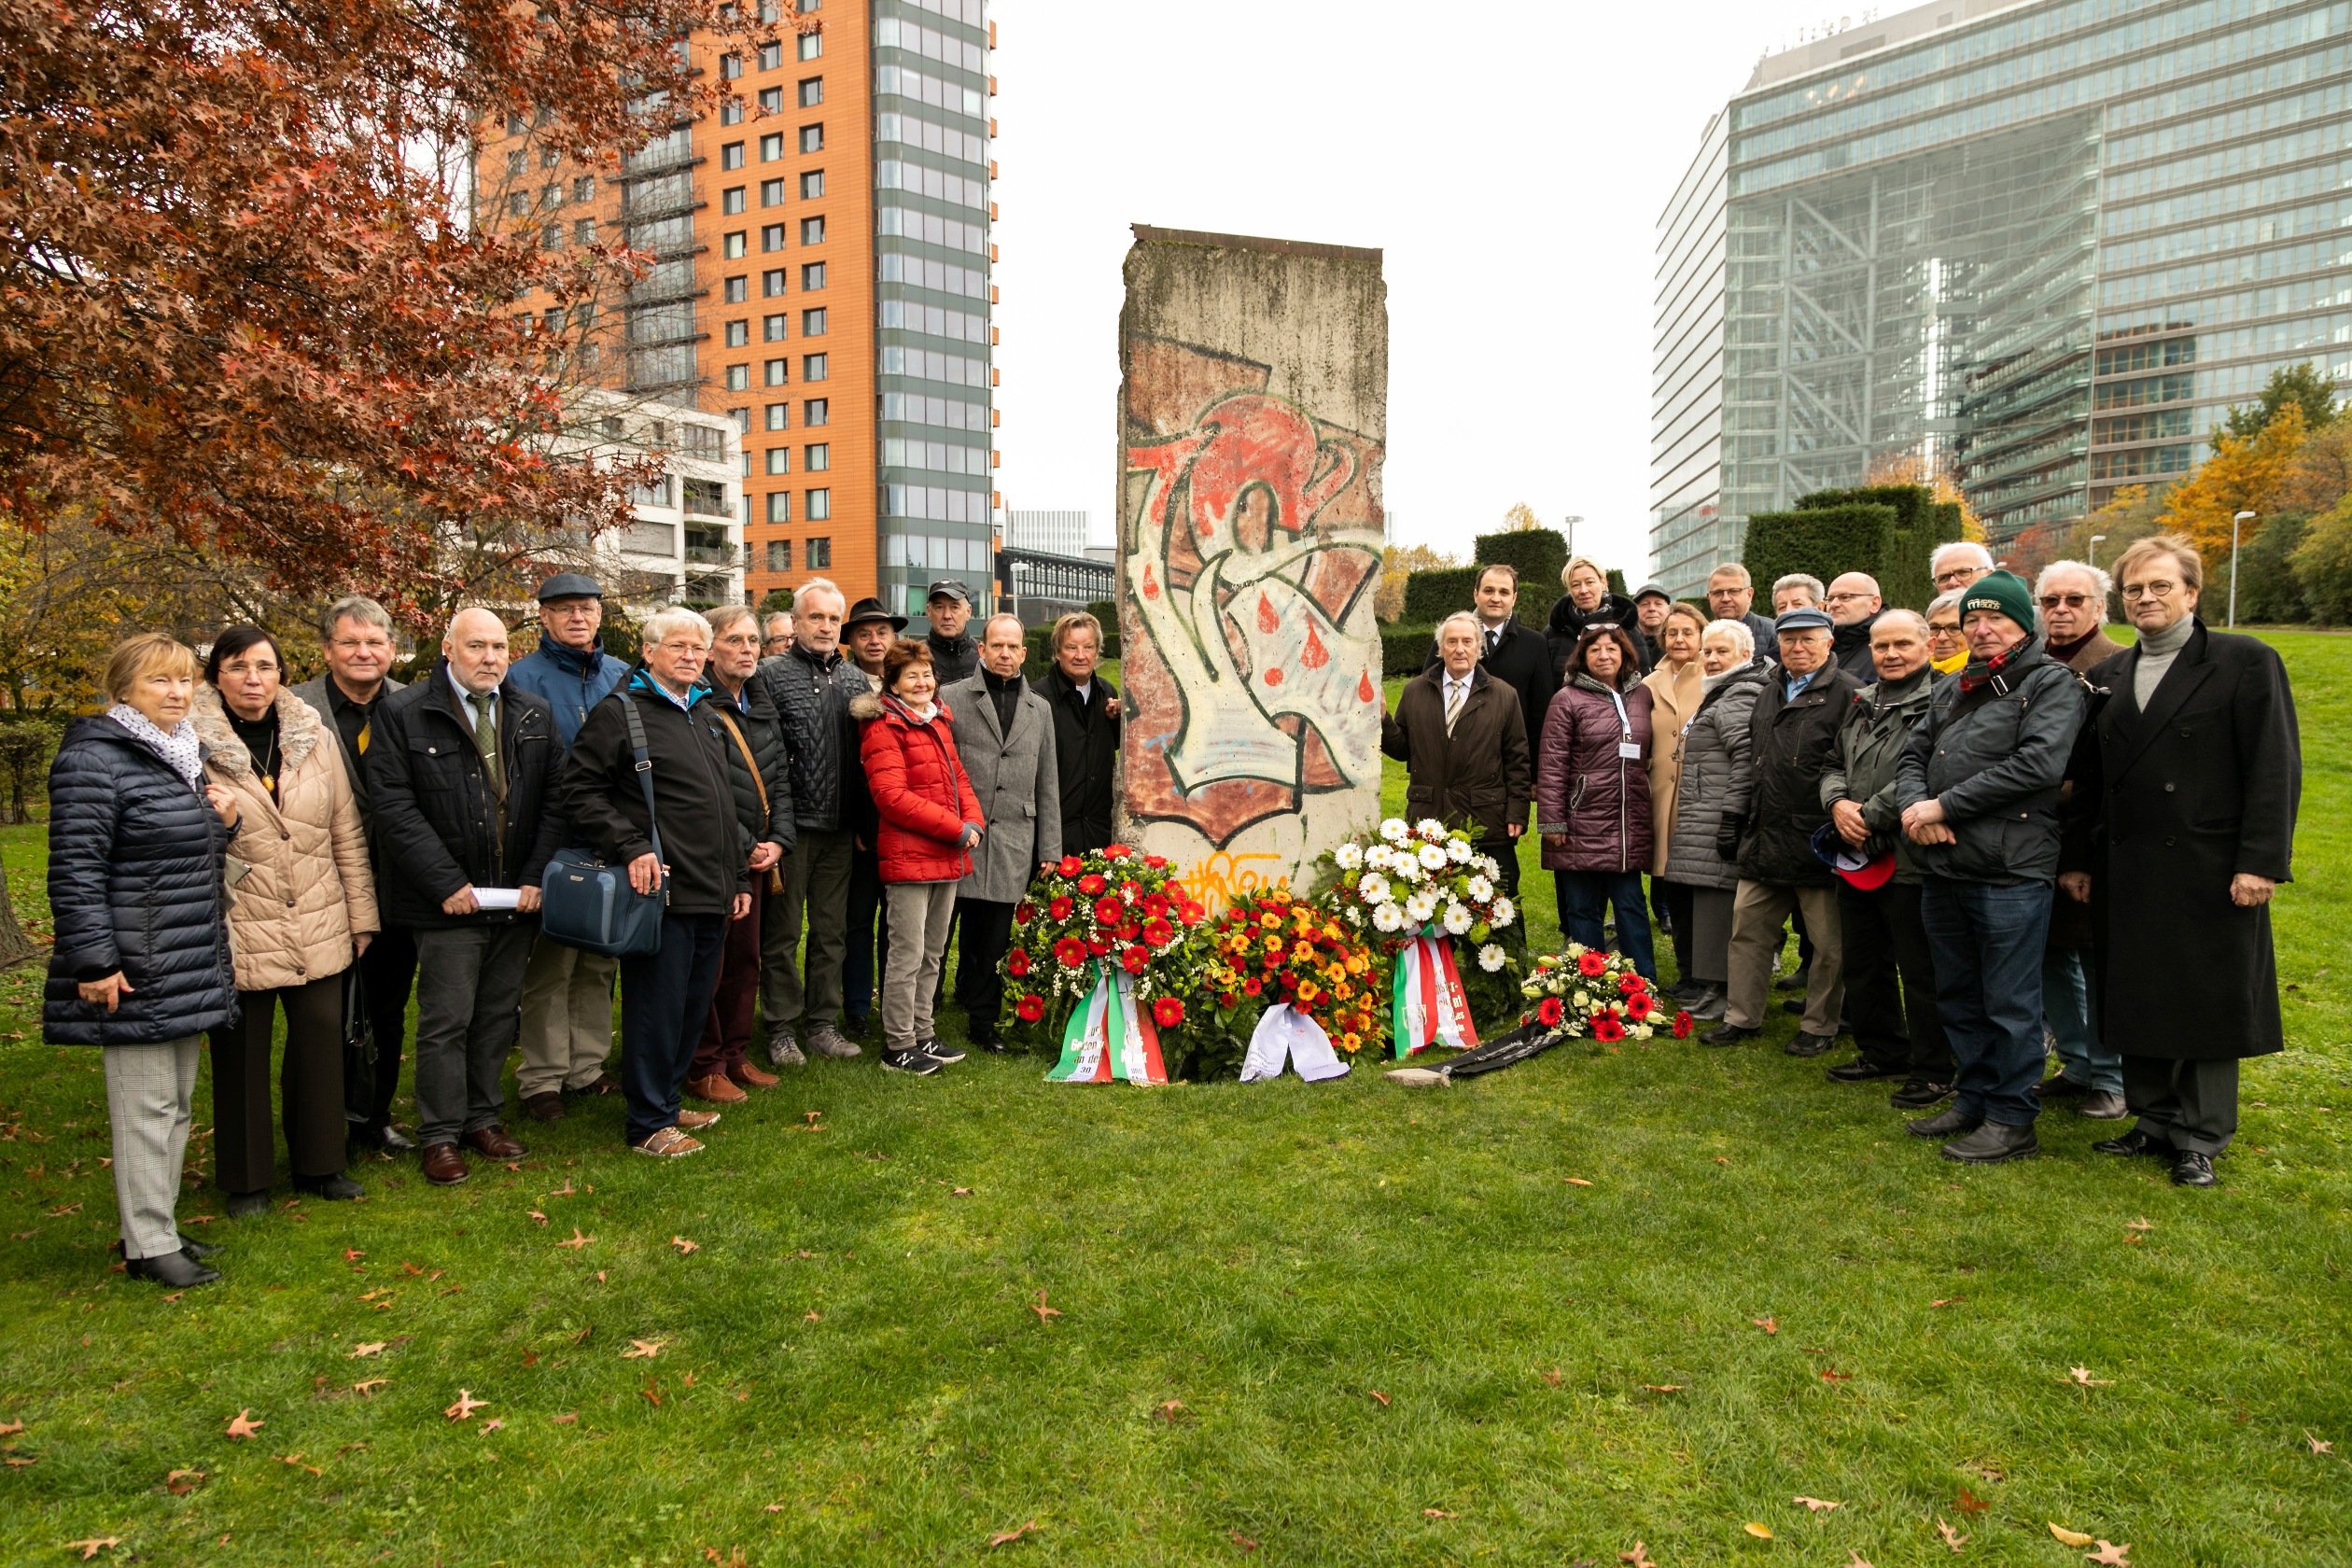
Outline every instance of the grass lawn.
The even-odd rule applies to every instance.
[[[1778,1048],[1796,1025],[1783,1014],[1759,1045],[1572,1048],[1444,1092],[1394,1088],[1368,1063],[1334,1084],[1082,1089],[1042,1085],[1042,1060],[973,1058],[931,1082],[825,1062],[725,1114],[706,1155],[670,1167],[625,1154],[614,1100],[525,1136],[531,1157],[440,1192],[404,1165],[368,1164],[361,1204],[281,1203],[266,1220],[206,1225],[229,1281],[175,1299],[106,1270],[115,1223],[97,1052],[40,1045],[34,974],[0,980],[0,1561],[114,1561],[161,1563],[1603,1563],[1645,1544],[1656,1564],[2079,1563],[2047,1522],[2120,1544],[2146,1567],[2352,1564],[2352,973],[2351,638],[2284,634],[2309,753],[2300,873],[2278,904],[2290,1052],[2248,1066],[2245,1129],[2214,1193],[2177,1193],[2159,1164],[2091,1155],[2111,1127],[2045,1117],[2043,1159],[1984,1171],[1953,1167],[1903,1132],[1882,1086],[1840,1089]],[[39,830],[0,833],[19,910],[39,910]],[[1528,876],[1538,939],[1553,939],[1547,878]]]

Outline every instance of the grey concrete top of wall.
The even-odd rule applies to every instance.
[[[1253,249],[1280,254],[1382,262],[1384,253],[1379,249],[1189,231],[1168,230],[1139,223],[1130,226],[1134,239],[1140,242],[1197,245],[1214,247]]]

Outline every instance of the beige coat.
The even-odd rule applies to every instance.
[[[246,992],[298,986],[337,974],[354,962],[354,934],[376,932],[380,924],[362,821],[341,753],[318,711],[283,688],[275,698],[281,755],[275,801],[259,781],[249,751],[231,727],[217,691],[200,685],[191,709],[209,780],[226,786],[236,796],[240,825],[228,846],[229,924],[236,987]]]
[[[1653,876],[1664,875],[1674,825],[1682,767],[1683,729],[1702,698],[1703,665],[1695,659],[1678,675],[1671,662],[1662,662],[1641,684],[1653,693],[1652,746],[1647,763],[1652,809],[1653,848],[1649,872]]]

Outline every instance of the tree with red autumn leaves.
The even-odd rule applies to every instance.
[[[0,9],[0,523],[36,530],[63,516],[247,563],[275,588],[312,598],[359,586],[409,611],[449,598],[456,543],[496,535],[576,539],[626,522],[631,466],[582,463],[553,449],[566,413],[565,385],[511,307],[529,289],[588,299],[625,282],[638,260],[615,244],[555,250],[472,222],[476,133],[525,116],[538,144],[602,167],[716,100],[677,41],[692,31],[743,32],[744,19],[721,0],[11,0]]]

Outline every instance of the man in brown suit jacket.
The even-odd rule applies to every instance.
[[[2099,1038],[2093,956],[2094,923],[2090,904],[2061,890],[2054,893],[2043,972],[2044,1020],[2063,1063],[2060,1074],[2039,1087],[2043,1101],[2078,1098],[2079,1115],[2109,1121],[2126,1114],[2121,1055]],[[2060,560],[2041,569],[2034,589],[2051,655],[2081,675],[2124,648],[2106,635],[2102,626],[2113,586],[2108,573],[2079,561]]]
[[[1478,662],[1483,640],[1477,618],[1464,611],[1448,619],[1437,630],[1440,663],[1407,683],[1394,714],[1383,716],[1382,750],[1407,765],[1407,818],[1434,818],[1450,826],[1478,826],[1481,847],[1500,861],[1508,859],[1526,824],[1532,795],[1533,763],[1519,693],[1489,673]]]

